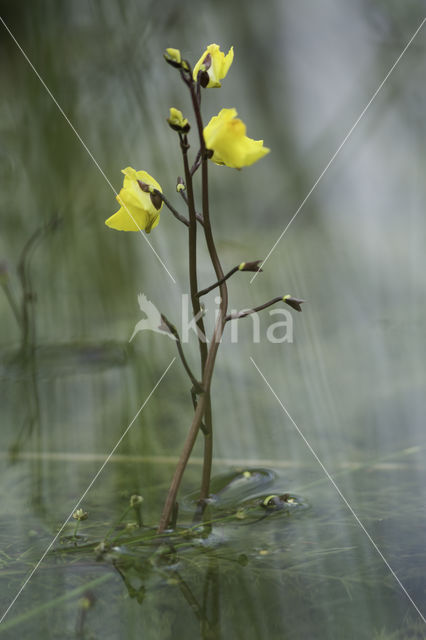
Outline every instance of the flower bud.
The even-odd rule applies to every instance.
[[[305,300],[296,298],[288,294],[283,297],[283,301],[297,311],[300,312],[302,311],[301,306],[301,304],[305,302]]]
[[[186,186],[182,178],[182,177],[179,176],[177,180],[176,191],[179,193],[185,190],[186,190]]]
[[[239,265],[238,269],[241,271],[263,272],[259,265],[262,263],[262,260],[256,260],[258,261],[247,262],[243,262]]]
[[[83,597],[79,600],[79,605],[82,610],[88,610],[92,607],[95,602],[96,599],[94,595],[91,591],[87,591]]]
[[[189,123],[187,119],[183,117],[183,115],[181,111],[171,106],[170,111],[170,115],[167,121],[172,129],[181,133],[188,133],[190,129]]]
[[[134,508],[135,507],[143,503],[144,498],[140,495],[135,494],[130,497],[130,507]]]
[[[76,520],[80,521],[85,520],[88,518],[88,513],[83,510],[84,509],[78,508],[72,515],[72,517]]]
[[[165,53],[163,54],[165,59],[167,63],[176,68],[181,68],[182,64],[182,61],[181,54],[180,50],[173,48],[167,48]]]

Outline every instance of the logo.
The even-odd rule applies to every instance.
[[[144,294],[140,293],[137,298],[140,309],[145,316],[135,326],[129,341],[130,343],[139,332],[150,331],[164,335],[176,341],[176,338],[165,323],[159,310]],[[263,317],[273,318],[280,317],[281,319],[270,323],[266,328],[265,337],[267,341],[274,344],[287,343],[293,343],[293,317],[287,309],[279,308],[274,308],[262,313]],[[182,294],[180,331],[177,324],[177,329],[182,343],[189,343],[191,330],[203,341],[208,342],[207,337],[201,332],[196,323],[199,316],[193,317],[189,294]],[[253,343],[261,343],[261,329],[260,314],[250,309],[244,309],[239,311],[235,310],[229,311],[230,315],[237,315],[247,312],[247,318],[236,318],[229,321],[230,329],[230,343],[239,343],[239,329],[240,323],[251,323]],[[204,316],[208,316],[208,310],[204,308],[200,313]],[[221,297],[215,297],[215,303],[219,306]],[[217,318],[218,306],[214,312],[214,318]]]

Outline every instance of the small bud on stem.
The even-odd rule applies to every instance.
[[[306,301],[302,299],[295,298],[289,294],[288,294],[283,297],[283,301],[297,311],[299,312],[303,311],[302,310],[300,305]]]

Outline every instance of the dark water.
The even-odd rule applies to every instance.
[[[25,7],[0,1],[0,12],[115,189],[121,185],[120,169],[130,164],[154,174],[174,203],[175,176],[181,172],[175,140],[164,123],[169,107],[190,108],[174,72],[162,62],[163,48],[174,45],[195,61],[209,42],[235,47],[235,61],[221,90],[208,91],[204,101],[206,119],[223,107],[236,106],[252,137],[263,138],[272,151],[261,163],[240,172],[214,166],[210,172],[214,229],[224,267],[266,256],[296,211],[296,218],[252,286],[249,274],[238,274],[230,283],[231,309],[243,309],[288,292],[307,299],[302,315],[293,313],[293,343],[270,344],[267,330],[278,319],[264,313],[256,342],[251,319],[241,320],[237,344],[226,333],[212,389],[215,426],[214,495],[203,526],[193,527],[193,498],[199,485],[202,449],[198,442],[182,486],[178,530],[158,545],[154,530],[192,413],[187,379],[176,359],[99,475],[95,476],[176,354],[173,342],[148,331],[128,342],[140,314],[136,295],[143,291],[173,322],[180,323],[181,294],[187,292],[186,231],[163,210],[160,225],[149,237],[169,275],[139,234],[117,234],[104,226],[104,219],[116,210],[113,192],[2,25],[0,29],[0,216],[1,220],[0,375],[0,617],[38,566],[0,626],[0,634],[12,638],[303,638],[396,640],[426,638],[425,521],[425,251],[425,33],[421,30],[300,211],[299,207],[424,18],[421,2],[272,2],[259,5],[243,3],[41,2]],[[39,560],[89,485],[81,507],[88,512],[74,545],[72,518],[38,567]],[[134,493],[143,495],[143,528],[132,528],[133,511],[114,527]],[[288,493],[295,501],[276,509],[261,506],[265,498]],[[213,276],[201,241],[200,282],[207,287]],[[213,325],[214,292],[206,298],[208,326]],[[196,343],[191,341],[186,354],[196,363]],[[113,527],[103,553],[95,549]]]

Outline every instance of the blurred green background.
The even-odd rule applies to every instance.
[[[8,604],[176,353],[172,340],[146,331],[127,343],[140,316],[136,295],[141,291],[178,326],[182,293],[188,292],[185,228],[163,208],[160,225],[148,237],[176,282],[171,279],[141,235],[111,231],[103,223],[117,208],[113,191],[122,185],[121,169],[129,165],[150,172],[181,212],[184,204],[175,192],[176,177],[182,173],[176,136],[165,123],[171,105],[190,115],[190,102],[178,75],[161,57],[165,47],[178,47],[193,64],[211,41],[235,50],[235,60],[221,89],[203,92],[203,113],[206,121],[223,107],[236,107],[252,138],[263,139],[272,152],[258,164],[240,171],[211,165],[211,214],[223,268],[265,257],[311,189],[425,16],[423,2],[324,0],[247,2],[39,1],[23,5],[2,0],[0,14],[93,156],[89,155],[4,26],[0,24],[0,257],[5,287],[20,302],[24,272],[31,333],[37,348],[30,368],[19,363],[20,331],[5,294],[0,297],[1,516],[0,535],[4,558],[0,573],[2,610]],[[426,34],[421,30],[311,195],[253,284],[248,273],[237,274],[230,282],[230,309],[248,308],[287,292],[307,299],[302,314],[293,313],[294,343],[271,344],[265,339],[271,316],[262,315],[260,344],[253,344],[251,319],[241,320],[237,345],[226,334],[214,377],[215,473],[240,467],[265,466],[278,472],[277,488],[301,493],[312,506],[301,519],[274,526],[271,547],[289,550],[295,544],[291,580],[279,556],[265,569],[253,543],[267,533],[240,533],[237,548],[253,560],[247,568],[226,571],[220,587],[220,620],[215,638],[421,638],[425,628],[422,620],[332,486],[314,457],[250,361],[255,361],[421,610],[426,613],[424,566],[425,484],[425,246]],[[83,503],[93,521],[106,528],[132,492],[144,494],[147,519],[155,523],[192,414],[186,375],[176,360]],[[84,633],[89,637],[138,637],[141,629],[147,638],[199,637],[201,631],[190,609],[156,586],[143,606],[124,597],[119,578],[103,585]],[[76,570],[38,571],[5,619],[17,621],[9,636],[75,637],[76,599],[26,620],[19,618],[98,575],[100,568],[88,565]],[[197,443],[182,493],[198,488],[201,448]],[[214,278],[203,241],[200,237],[200,284],[206,287]],[[215,292],[206,297],[207,323],[212,327]],[[188,358],[197,363],[196,341],[187,346]],[[313,569],[303,565],[313,550],[319,554]],[[35,244],[23,249],[38,229],[45,229]],[[55,215],[61,220],[55,229],[45,227]],[[346,551],[328,556],[329,546]]]

